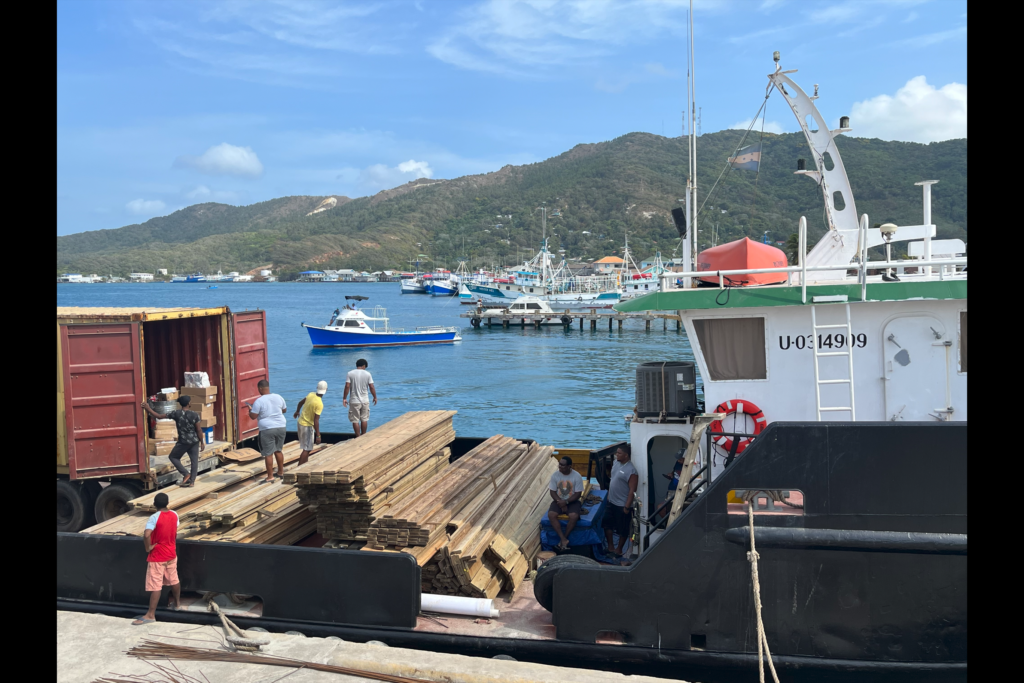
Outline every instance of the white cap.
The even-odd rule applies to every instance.
[[[316,393],[319,395],[323,395],[327,392],[328,386],[327,381],[319,381],[317,386]]]

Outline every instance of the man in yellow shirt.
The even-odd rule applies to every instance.
[[[299,461],[300,465],[306,463],[309,455],[315,444],[321,443],[320,426],[320,416],[323,410],[322,396],[326,393],[328,386],[326,381],[320,381],[317,386],[316,391],[310,393],[299,402],[294,417],[298,418],[298,437],[302,450]]]

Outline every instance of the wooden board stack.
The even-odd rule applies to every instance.
[[[548,481],[558,465],[552,457],[553,448],[533,444],[528,447],[517,440],[499,435],[491,438],[452,464],[439,475],[430,488],[398,505],[371,525],[367,541],[367,550],[404,550],[415,557],[422,568],[422,587],[425,592],[494,598],[503,588],[514,590],[522,581],[539,549],[539,516],[548,503]]]
[[[455,411],[425,411],[406,413],[361,437],[330,446],[317,459],[286,474],[285,483],[295,483],[298,490],[298,500],[316,510],[318,533],[327,539],[350,540],[364,540],[372,522],[411,494],[418,492],[423,485],[448,465],[451,451],[445,447],[456,438],[451,422]]]
[[[198,540],[289,545],[299,541],[315,531],[315,514],[298,500],[295,487],[281,482],[263,483],[265,469],[262,461],[245,465],[231,465],[198,477],[195,487],[185,488],[173,486],[161,490],[169,496],[169,507],[179,514],[178,537]],[[153,500],[157,491],[130,502],[134,511],[87,529],[82,533],[91,533],[142,536],[148,516],[154,511]],[[284,445],[286,473],[302,452],[297,441]],[[310,457],[315,459],[320,454],[315,450]]]

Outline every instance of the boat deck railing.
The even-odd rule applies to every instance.
[[[695,271],[664,273],[660,276],[660,288],[662,292],[687,290],[692,288],[679,281],[717,277],[720,290],[732,285],[726,280],[731,280],[731,276],[776,273],[788,275],[786,285],[793,285],[793,275],[798,273],[802,291],[802,303],[807,301],[806,290],[809,280],[808,273],[835,271],[856,271],[856,281],[861,285],[861,300],[867,300],[866,291],[868,279],[868,271],[913,268],[919,269],[920,277],[942,280],[966,278],[967,256],[944,259],[911,259],[887,261],[868,261],[867,256],[867,216],[863,215],[860,227],[860,252],[858,261],[853,263],[807,266],[806,217],[801,217],[799,224],[799,265],[767,268]],[[840,284],[849,282],[849,278],[820,280],[824,284]]]

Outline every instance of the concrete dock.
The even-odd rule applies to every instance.
[[[57,611],[57,682],[62,683],[88,683],[115,673],[121,678],[150,674],[156,671],[156,664],[174,666],[182,673],[197,679],[228,683],[271,682],[287,676],[288,683],[339,683],[371,679],[323,672],[256,664],[200,661],[147,662],[126,655],[125,651],[147,639],[193,647],[220,648],[225,643],[221,627],[191,625],[171,622],[158,622],[141,626],[131,626],[131,620],[103,615]],[[259,633],[260,637],[268,637],[271,642],[262,648],[265,653],[309,662],[326,663],[350,668],[447,683],[552,683],[585,679],[589,683],[658,683],[665,679],[529,663],[463,656],[342,641],[338,639],[304,637],[297,635]]]

